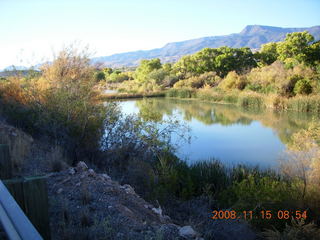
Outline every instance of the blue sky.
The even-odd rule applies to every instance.
[[[80,0],[0,0],[0,69],[13,64],[18,65],[32,65],[48,59],[65,44],[69,44],[75,41],[80,41],[83,45],[88,44],[91,50],[95,56],[103,56],[121,52],[162,47],[165,43],[207,36],[222,35],[239,32],[247,25],[257,24],[284,27],[308,27],[320,24],[320,0],[185,0],[160,0],[156,1],[148,0],[92,0],[88,1]]]

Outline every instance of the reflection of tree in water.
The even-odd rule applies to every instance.
[[[145,99],[135,102],[140,111],[139,114],[144,120],[160,121],[164,115],[172,116],[174,111],[176,110],[180,111],[182,115],[184,120],[189,121],[195,119],[207,125],[219,123],[223,125],[227,125],[238,124],[238,123],[247,125],[251,123],[251,119],[245,117],[234,111],[237,108],[235,108],[230,111],[230,106],[227,107],[222,105],[218,106],[207,103],[201,103],[197,101],[186,101],[171,99]]]
[[[148,121],[153,121],[158,122],[162,120],[164,115],[172,116],[173,114],[173,110],[175,109],[174,105],[166,103],[165,100],[167,99],[149,98],[145,98],[147,99],[138,100],[136,101],[136,105],[139,109],[139,115],[143,120]]]
[[[139,108],[139,115],[143,120],[148,121],[153,121],[158,122],[162,120],[163,116],[163,115],[159,110],[158,105],[156,101],[151,101],[148,99],[144,99],[136,102],[136,106]]]
[[[319,117],[300,112],[278,112],[270,110],[243,108],[233,105],[216,104],[192,100],[184,100],[164,98],[150,98],[148,99],[138,100],[136,103],[140,110],[140,115],[144,120],[161,121],[164,115],[172,116],[175,111],[180,112],[184,120],[189,121],[195,119],[206,125],[219,124],[225,126],[229,126],[234,124],[249,125],[255,120],[260,122],[264,126],[272,128],[279,137],[282,142],[286,144],[290,142],[292,134],[302,129],[307,129],[313,117],[319,119]]]

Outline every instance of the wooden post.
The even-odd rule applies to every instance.
[[[44,239],[50,239],[50,228],[48,210],[48,200],[46,178],[44,177],[28,177],[30,178],[12,179],[4,181],[4,183],[21,208],[32,223],[39,232]]]
[[[9,152],[9,146],[5,144],[0,144],[0,179],[8,179],[12,177],[12,163]]]

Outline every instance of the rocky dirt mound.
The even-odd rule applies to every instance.
[[[180,227],[172,223],[170,218],[162,214],[161,206],[157,208],[148,203],[138,196],[130,185],[122,185],[112,180],[108,175],[95,173],[94,170],[88,168],[84,162],[80,162],[76,168],[72,168],[58,173],[52,173],[48,175],[48,185],[50,209],[50,217],[53,239],[165,239],[201,239],[199,235],[190,226]]]

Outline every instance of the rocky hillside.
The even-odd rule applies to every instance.
[[[317,41],[320,39],[320,26],[316,26],[308,28],[286,28],[266,26],[256,25],[248,25],[239,33],[221,36],[216,36],[206,37],[184,41],[179,42],[167,43],[164,47],[150,50],[129,52],[125,53],[115,54],[110,56],[98,57],[93,59],[93,62],[105,63],[104,65],[113,67],[126,66],[133,66],[138,65],[141,59],[160,58],[164,62],[173,62],[177,60],[182,56],[194,53],[206,47],[214,48],[223,46],[236,47],[249,47],[253,49],[258,49],[264,43],[282,41],[285,37],[287,33],[305,31],[307,31],[313,35]]]

